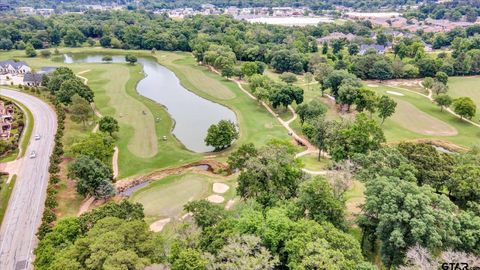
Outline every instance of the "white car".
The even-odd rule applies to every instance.
[[[31,159],[36,158],[37,154],[35,151],[33,151],[29,154],[31,155],[29,156]]]
[[[41,135],[38,134],[34,136],[35,140],[40,140],[41,139]]]

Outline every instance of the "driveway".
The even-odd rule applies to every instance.
[[[0,89],[0,95],[8,97],[18,101],[25,105],[32,112],[34,119],[33,135],[37,134],[41,134],[41,139],[37,141],[32,138],[28,146],[23,160],[16,169],[17,177],[16,181],[2,225],[0,229],[0,269],[10,269],[14,270],[27,269],[33,269],[33,250],[36,246],[38,241],[36,235],[37,230],[40,224],[43,213],[49,174],[48,172],[49,160],[54,144],[54,137],[57,127],[56,115],[53,109],[48,104],[37,98],[21,92],[10,90]],[[37,157],[33,159],[28,158],[33,150],[37,153]]]

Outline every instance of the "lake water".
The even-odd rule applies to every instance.
[[[146,77],[139,82],[137,86],[138,93],[166,107],[169,113],[176,123],[173,132],[177,139],[184,144],[186,148],[195,152],[208,152],[213,150],[213,147],[206,146],[204,142],[209,126],[217,123],[221,120],[230,120],[235,123],[237,123],[236,115],[233,111],[226,107],[203,98],[186,89],[181,85],[179,80],[173,72],[161,65],[151,58],[139,58],[138,61],[143,67]],[[102,59],[104,55],[64,55],[64,63],[103,63]],[[125,56],[112,56],[112,62],[119,63],[125,63]]]

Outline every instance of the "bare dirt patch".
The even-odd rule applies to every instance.
[[[213,192],[216,193],[222,194],[229,190],[230,187],[227,185],[223,183],[214,183],[213,186]]]

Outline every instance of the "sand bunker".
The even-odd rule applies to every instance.
[[[170,222],[171,220],[171,218],[167,218],[165,219],[161,219],[156,221],[150,225],[150,230],[154,232],[159,232],[163,230],[164,226]]]
[[[387,91],[388,94],[399,96],[404,96],[404,94],[398,92],[392,91]]]
[[[213,192],[216,193],[222,194],[229,190],[230,187],[228,185],[221,183],[214,183],[213,186]]]
[[[225,201],[223,200],[225,200],[223,196],[217,195],[211,195],[206,199],[210,202],[215,203],[221,203]]]
[[[454,136],[458,134],[457,130],[453,127],[446,123],[420,110],[413,105],[407,102],[396,99],[397,105],[396,111],[392,117],[392,120],[396,122],[403,127],[409,130],[420,134],[434,136]]]
[[[376,88],[380,86],[373,84],[367,84],[368,87]]]

